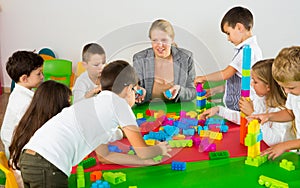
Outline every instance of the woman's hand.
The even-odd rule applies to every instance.
[[[166,99],[171,100],[175,99],[178,94],[180,89],[180,85],[175,85],[173,86],[169,89],[163,93]],[[171,97],[167,96],[166,92],[169,91],[171,95]]]

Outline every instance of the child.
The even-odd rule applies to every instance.
[[[19,159],[22,149],[25,145],[30,139],[37,130],[47,121],[58,113],[64,108],[70,106],[70,97],[72,94],[71,90],[63,84],[51,80],[46,81],[39,86],[36,91],[28,108],[15,130],[12,142],[9,148],[10,154],[10,159],[12,159],[12,166],[18,167]]]
[[[257,62],[252,68],[251,74],[252,78],[252,82],[251,84],[254,89],[256,93],[253,103],[247,101],[244,97],[240,101],[240,107],[242,112],[247,116],[252,114],[276,112],[286,108],[284,106],[286,99],[285,94],[280,87],[272,77],[272,69],[273,59],[268,59]],[[284,141],[290,140],[295,138],[291,128],[292,128],[292,122],[284,122],[278,123],[272,122],[274,123],[268,123],[262,124],[261,128],[263,135],[263,139],[266,144],[270,146]],[[219,107],[214,107],[206,111],[202,114],[203,116],[207,115],[209,116],[213,115],[218,111],[219,115],[229,120],[239,124],[240,122],[240,112],[231,110],[221,106]]]
[[[231,62],[224,70],[219,71],[206,75],[202,76],[198,76],[194,81],[195,85],[198,83],[202,83],[206,81],[215,81],[226,80],[224,97],[223,100],[227,108],[239,111],[239,103],[241,86],[242,64],[243,52],[243,48],[247,43],[252,50],[251,57],[251,66],[256,62],[262,58],[262,53],[259,47],[255,36],[252,35],[253,20],[253,16],[251,12],[247,9],[242,7],[234,7],[227,12],[223,18],[221,22],[221,29],[227,36],[229,41],[235,45],[235,53]],[[207,97],[224,91],[224,86],[220,86],[207,90]],[[253,90],[250,94],[253,95]]]
[[[10,146],[13,133],[14,129],[15,129],[30,103],[34,93],[31,89],[36,87],[42,82],[44,77],[42,71],[43,59],[37,54],[33,52],[25,51],[17,51],[9,58],[6,67],[7,73],[16,84],[14,90],[10,95],[4,118],[3,123],[1,129],[1,139],[4,145],[5,149],[6,157],[9,158],[9,151],[8,147]]]
[[[101,90],[100,83],[100,79],[101,73],[106,62],[106,57],[104,49],[99,45],[95,43],[90,43],[86,45],[85,45],[82,52],[82,63],[86,70],[86,71],[79,76],[76,80],[73,89],[74,103],[75,103],[85,98],[89,98],[94,96],[100,92]]]
[[[53,116],[60,112],[64,107],[70,106],[70,102],[71,90],[66,86],[60,83],[50,80],[41,84],[37,89],[28,108],[15,130],[9,150],[10,154],[10,161],[9,165],[13,167],[13,168],[17,166],[22,149],[36,131],[38,129],[49,119]],[[23,187],[23,183],[20,172],[21,171],[15,170],[14,173],[19,186],[19,188]]]
[[[147,146],[142,137],[139,131],[134,114],[131,109],[135,102],[135,91],[138,80],[137,76],[133,68],[127,62],[119,60],[108,64],[102,71],[101,80],[102,92],[95,97],[83,100],[63,110],[44,124],[41,128],[37,130],[30,140],[24,147],[21,155],[19,164],[23,179],[25,185],[30,186],[39,185],[68,186],[68,177],[70,174],[72,166],[78,164],[83,158],[100,145],[120,139],[122,135],[118,135],[118,126],[120,126],[126,135],[130,143],[133,147],[138,157],[145,159],[150,159],[158,155],[169,155],[168,152],[172,150],[164,141],[154,146]],[[35,173],[42,170],[45,173]]]
[[[263,152],[262,151],[262,155],[269,154],[268,158],[274,159],[279,156],[285,151],[295,149],[300,149],[300,86],[300,76],[299,72],[300,68],[300,46],[295,46],[291,47],[282,49],[275,59],[274,63],[272,67],[272,73],[274,78],[278,83],[284,89],[287,94],[286,108],[278,112],[263,114],[261,114],[250,116],[252,118],[258,118],[263,123],[268,121],[275,122],[283,122],[295,120],[296,128],[297,132],[296,136],[298,140],[293,140],[285,142],[272,146]]]

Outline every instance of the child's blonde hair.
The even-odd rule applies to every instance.
[[[266,106],[269,107],[280,107],[284,108],[286,99],[286,95],[278,83],[273,79],[272,74],[272,65],[274,61],[274,59],[268,59],[259,61],[254,65],[253,64],[252,70],[262,82],[269,86],[270,91],[266,96]]]
[[[279,53],[275,59],[272,68],[272,73],[275,80],[281,82],[286,83],[284,82],[300,81],[300,76],[299,72],[300,68],[300,46],[294,46],[287,48],[283,48]]]

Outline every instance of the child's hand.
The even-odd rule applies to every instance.
[[[206,80],[205,76],[197,76],[194,81],[194,83],[195,87],[196,87],[198,83],[204,83]]]
[[[275,145],[274,145],[262,152],[261,151],[261,156],[268,155],[268,159],[273,159],[273,160],[279,156],[287,150],[285,147],[285,143],[280,143]]]
[[[157,145],[161,148],[162,152],[163,157],[164,156],[170,157],[172,156],[168,153],[172,151],[170,150],[172,150],[170,145],[166,142],[159,142]]]
[[[248,99],[244,97],[241,97],[239,101],[239,105],[241,112],[242,112],[247,116],[251,115],[254,111],[253,103],[250,99],[250,101],[246,100]]]
[[[138,86],[137,88],[138,90],[142,90],[142,95],[138,95],[138,96],[135,100],[136,103],[142,103],[144,101],[146,94],[146,90],[142,87]]]
[[[204,111],[203,113],[199,115],[200,117],[200,119],[206,119],[213,116],[219,112],[219,108],[220,107],[217,106],[213,107]]]
[[[259,119],[257,120],[261,123],[259,124],[263,124],[269,121],[269,114],[253,114],[255,115],[251,115],[246,118],[253,119]]]
[[[95,94],[99,94],[100,93],[102,89],[101,85],[98,85],[97,87],[93,89],[93,93]]]
[[[175,99],[176,95],[177,96],[180,89],[180,86],[179,85],[176,85],[172,86],[169,90],[172,96],[170,97],[167,96],[165,92],[163,93],[166,99],[171,100]]]

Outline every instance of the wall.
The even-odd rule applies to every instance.
[[[255,21],[253,32],[257,35],[259,43],[263,51],[264,57],[274,57],[282,47],[294,45],[299,45],[300,24],[296,18],[300,18],[300,1],[296,0],[283,1],[275,0],[244,0],[238,1],[230,0],[222,1],[216,0],[206,1],[200,0],[196,1],[160,0],[147,1],[143,0],[127,0],[123,1],[115,0],[106,1],[102,0],[77,1],[43,0],[28,0],[24,1],[12,0],[7,1],[1,0],[0,25],[0,39],[1,45],[0,58],[0,78],[2,86],[10,87],[11,81],[5,70],[5,64],[9,56],[16,50],[39,50],[44,47],[52,48],[59,58],[72,60],[74,69],[80,58],[81,50],[84,44],[94,41],[99,42],[106,49],[108,60],[117,59],[123,59],[131,61],[133,53],[150,46],[147,34],[151,22],[158,18],[163,18],[169,20],[175,28],[175,40],[179,46],[184,47],[194,52],[197,74],[209,73],[225,67],[233,57],[232,45],[227,40],[226,35],[220,31],[220,21],[225,12],[234,6],[239,5],[245,6],[253,12]]]

